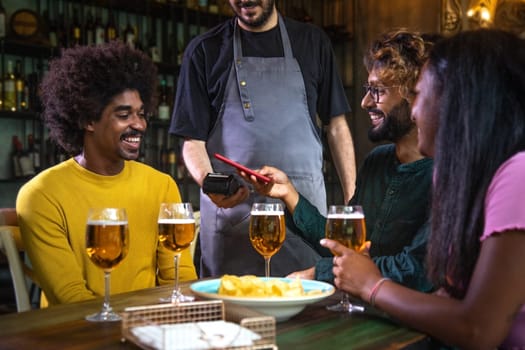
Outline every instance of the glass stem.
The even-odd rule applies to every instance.
[[[265,261],[265,275],[268,279],[270,276],[270,261],[271,257],[267,256],[264,257]]]
[[[180,293],[179,286],[179,263],[180,253],[176,253],[175,255],[174,253],[174,269],[175,267],[174,274],[174,280],[175,284],[173,293],[172,298],[173,299],[178,299]]]
[[[109,270],[105,270],[104,273],[105,290],[104,297],[103,308],[102,312],[106,314],[111,313],[112,309],[110,305],[110,281],[111,271]]]
[[[341,298],[341,303],[346,309],[350,309],[352,306],[349,300],[349,297],[348,293],[343,293],[342,300]]]

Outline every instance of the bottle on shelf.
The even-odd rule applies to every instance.
[[[1,39],[5,38],[6,34],[7,25],[6,12],[1,0],[0,1],[0,39]]]
[[[20,163],[19,159],[23,148],[18,136],[14,135],[12,137],[12,151],[11,155],[12,167],[12,174],[14,178],[17,178],[22,177],[22,172]]]
[[[58,45],[57,27],[57,23],[56,18],[51,18],[51,14],[50,14],[49,10],[45,9],[43,13],[44,22],[47,24],[47,33],[49,44],[52,48],[56,48]]]
[[[135,48],[141,51],[144,51],[144,47],[142,42],[141,33],[138,24],[133,27],[135,35]]]
[[[160,87],[160,96],[158,108],[158,118],[161,120],[169,120],[171,116],[170,111],[170,106],[168,100],[168,95],[167,84],[165,79],[162,79]]]
[[[99,45],[104,43],[106,34],[105,33],[105,29],[102,23],[101,11],[100,8],[97,11],[95,22],[95,44]]]
[[[28,100],[27,105],[27,109],[33,111],[39,111],[41,107],[41,102],[39,98],[39,85],[41,80],[38,72],[30,72],[26,77],[26,82],[25,87],[27,92],[26,95]]]
[[[93,15],[91,11],[88,11],[86,15],[86,21],[84,27],[84,39],[83,43],[86,45],[93,45],[95,42],[95,23],[94,25]]]
[[[218,1],[216,0],[209,0],[208,3],[208,12],[214,14],[218,14],[219,12],[219,8]]]
[[[183,60],[184,52],[186,46],[185,39],[182,37],[181,37],[177,39],[177,49],[178,47],[177,62],[175,62],[179,65],[181,65]]]
[[[116,26],[115,16],[113,10],[109,10],[108,22],[107,23],[105,30],[105,41],[108,42],[117,39],[118,35],[117,24]]]
[[[6,73],[3,82],[3,89],[4,95],[3,106],[4,110],[12,111],[16,111],[16,104],[17,106],[16,99],[17,101],[16,94],[16,80],[13,69],[13,61],[8,59]]]
[[[39,140],[34,138],[33,134],[29,134],[28,137],[28,151],[32,164],[34,171],[35,172],[39,172],[41,169],[41,161],[40,148],[39,144],[40,142]]]
[[[24,74],[23,73],[22,62],[19,58],[18,60],[16,60],[14,76],[15,76],[15,81],[16,103],[16,110],[19,111],[28,110],[28,88],[26,83]]]
[[[66,26],[65,17],[63,13],[60,13],[58,16],[57,27],[56,31],[57,41],[57,47],[63,48],[67,48],[68,46],[68,36]]]
[[[158,45],[157,38],[157,27],[155,18],[151,18],[149,23],[147,36],[148,44],[147,42],[148,48],[148,53],[153,61],[159,63],[157,62],[161,62],[161,51]]]
[[[175,180],[177,177],[177,162],[176,151],[172,144],[172,139],[174,138],[170,135],[167,136],[168,144],[168,162],[167,173],[173,177]]]
[[[12,159],[13,159],[14,177],[20,177],[35,175],[35,171],[33,166],[33,162],[30,156],[28,151],[23,148],[23,145],[19,138],[15,135],[12,140],[13,140],[14,153]]]
[[[83,44],[82,32],[82,28],[79,19],[78,9],[74,7],[73,12],[73,17],[70,28],[70,41],[69,46],[73,47],[74,46]]]
[[[126,44],[132,48],[136,48],[136,33],[135,28],[131,25],[129,15],[128,15],[126,27],[124,31],[123,38]]]
[[[45,152],[41,160],[43,159],[46,167],[52,166],[57,164],[68,159],[68,156],[61,146],[56,143],[55,141],[48,137],[45,142]]]
[[[167,143],[167,134],[163,128],[157,128],[157,141],[159,156],[158,160],[157,165],[160,171],[167,173],[169,168],[169,157]]]

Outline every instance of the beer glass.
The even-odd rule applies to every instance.
[[[285,226],[284,211],[282,203],[254,203],[251,208],[249,230],[249,237],[252,245],[258,253],[264,257],[265,263],[265,276],[270,278],[270,260],[273,255],[279,251],[285,240],[286,231]]]
[[[357,205],[352,206],[348,205],[331,205],[329,207],[325,230],[325,234],[326,238],[338,241],[338,242],[351,249],[358,251],[365,242],[366,234],[365,217],[362,207]],[[335,305],[327,306],[327,310],[343,312],[363,311],[362,306],[355,306],[350,303],[348,294],[344,293],[341,301]]]
[[[110,276],[112,269],[116,267],[127,255],[129,247],[129,235],[127,214],[125,208],[91,208],[88,213],[86,231],[86,249],[88,256],[93,263],[104,271],[105,290],[103,306],[100,312],[85,317],[89,321],[101,322],[108,321],[118,321],[122,318],[113,311],[110,305]]]
[[[174,252],[175,277],[174,275],[175,284],[174,289],[170,297],[160,299],[161,302],[168,302],[175,303],[193,301],[195,297],[182,294],[179,285],[179,262],[182,251],[190,246],[195,236],[195,220],[191,203],[161,203],[158,218],[158,226],[159,240],[164,247]]]

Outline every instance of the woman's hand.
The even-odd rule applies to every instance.
[[[331,250],[335,256],[333,260],[333,272],[335,277],[334,284],[340,289],[359,297],[368,302],[371,290],[376,282],[382,277],[381,273],[370,257],[366,254],[368,250],[369,244],[365,244],[359,252],[354,251],[334,240],[326,239],[322,239],[320,242],[321,245]]]

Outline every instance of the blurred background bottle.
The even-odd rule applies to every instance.
[[[106,34],[105,33],[105,29],[102,23],[102,19],[101,10],[102,9],[98,8],[96,13],[95,26],[95,44],[99,45],[104,43]]]
[[[168,97],[167,84],[165,79],[161,79],[160,91],[160,95],[158,109],[158,118],[161,120],[169,120],[171,116],[170,110],[170,106],[168,101]]]
[[[113,10],[109,10],[108,22],[107,23],[105,33],[105,41],[108,42],[116,39],[118,36],[117,23],[116,25],[115,16]]]
[[[79,20],[79,16],[78,9],[74,7],[73,12],[73,17],[69,31],[71,40],[70,38],[69,46],[72,47],[78,45],[82,45],[83,43],[83,38],[82,27]]]
[[[1,0],[0,1],[0,39],[1,39],[5,38],[6,34],[7,21],[6,16],[6,12]]]
[[[12,171],[12,175],[14,178],[18,178],[22,176],[22,172],[19,160],[22,151],[22,147],[23,147],[18,137],[19,136],[13,135],[12,138],[12,148],[11,155]]]
[[[131,24],[129,14],[127,17],[127,24],[123,34],[123,39],[126,44],[132,48],[136,48],[136,40],[137,40],[136,36],[135,29]]]
[[[30,159],[31,159],[33,168],[35,173],[40,171],[41,169],[41,163],[40,146],[40,142],[38,139],[34,138],[33,134],[29,134],[28,137],[28,151]]]
[[[28,109],[28,101],[29,95],[28,97],[29,92],[28,88],[23,71],[22,65],[22,61],[19,59],[16,60],[14,76],[15,76],[16,109],[18,111],[24,111]]]
[[[148,35],[148,53],[151,58],[154,62],[161,62],[161,51],[157,41],[157,29],[156,20],[152,17],[149,22],[147,37]]]
[[[8,59],[6,73],[4,78],[3,85],[4,98],[3,105],[4,110],[12,111],[16,111],[16,81],[13,69],[13,61]]]
[[[93,45],[95,42],[95,26],[92,11],[88,11],[86,15],[86,18],[84,34],[84,41],[85,45]]]

